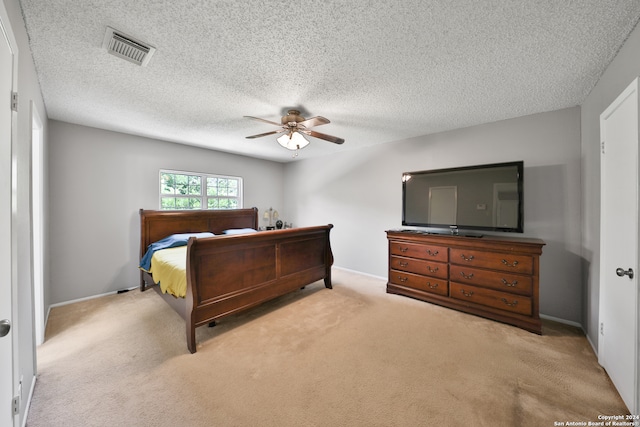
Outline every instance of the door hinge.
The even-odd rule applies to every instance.
[[[19,414],[20,412],[20,398],[19,396],[15,396],[12,401],[13,413],[14,416]]]
[[[604,335],[604,323],[602,323],[604,322],[600,323],[600,334],[603,335]]]
[[[17,112],[18,110],[18,93],[16,92],[12,92],[11,95],[11,110]]]
[[[601,144],[601,153],[604,154],[605,154],[605,141],[602,141]]]

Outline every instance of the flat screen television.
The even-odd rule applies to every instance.
[[[458,234],[458,230],[478,230],[522,233],[524,218],[523,191],[523,161],[510,162],[402,173],[402,225],[432,228],[436,232],[445,230],[453,234]]]

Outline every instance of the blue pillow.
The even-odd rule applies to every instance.
[[[214,234],[209,232],[202,232],[198,233],[186,233],[174,234],[149,245],[147,250],[140,263],[140,268],[146,271],[149,271],[152,257],[154,253],[158,250],[187,245],[189,238],[192,237],[200,238],[207,237],[214,237]]]
[[[222,232],[226,235],[231,235],[244,234],[255,233],[258,231],[257,230],[250,228],[241,228],[237,229],[229,229]]]

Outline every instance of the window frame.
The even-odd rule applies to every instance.
[[[209,199],[234,199],[238,201],[237,210],[243,208],[243,178],[238,176],[224,175],[210,173],[165,169],[160,169],[158,176],[158,186],[159,195],[158,202],[159,210],[178,210],[182,211],[205,210],[222,210],[235,209],[237,208],[209,208]],[[196,176],[200,178],[200,195],[187,194],[183,195],[174,194],[172,195],[163,193],[162,178],[163,174],[185,175],[192,176]],[[207,178],[226,179],[237,181],[238,196],[207,196]],[[163,197],[170,197],[186,199],[200,199],[200,208],[163,208],[162,203]]]

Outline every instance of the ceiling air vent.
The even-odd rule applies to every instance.
[[[147,65],[156,49],[149,45],[110,27],[108,27],[103,41],[103,47],[111,54],[124,59],[141,66],[145,66]]]

